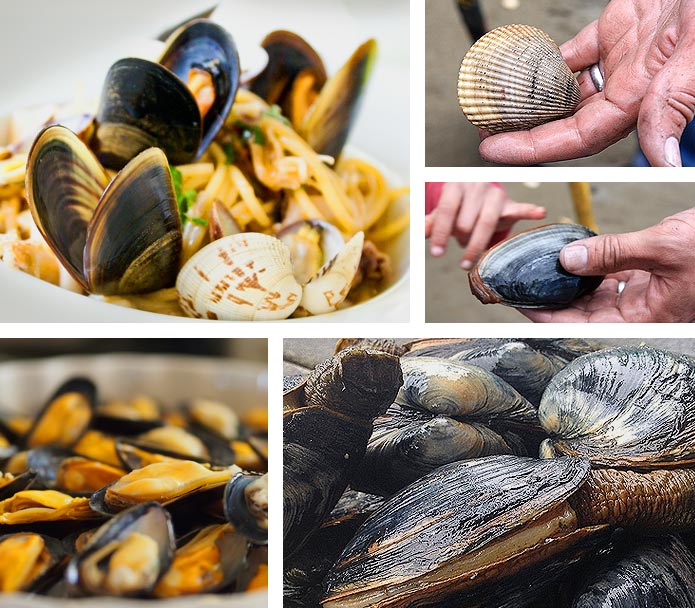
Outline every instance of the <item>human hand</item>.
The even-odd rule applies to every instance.
[[[695,320],[695,208],[667,218],[655,226],[637,232],[597,236],[572,243],[561,250],[560,262],[565,269],[579,275],[607,275],[597,290],[573,302],[569,308],[555,311],[533,310],[519,310],[534,322],[691,322]],[[625,287],[619,291],[621,281]]]
[[[479,148],[482,159],[499,163],[532,164],[571,159],[594,154],[625,137],[637,126],[641,148],[652,166],[681,166],[679,140],[683,130],[695,115],[695,0],[612,0],[597,20],[586,27],[575,37],[561,46],[562,53],[571,70],[578,71],[598,63],[604,76],[604,90],[598,93],[586,71],[580,74],[581,103],[574,115],[524,131],[499,134],[484,139]]]
[[[464,183],[448,182],[443,187],[439,202],[434,211],[425,217],[425,238],[431,238],[430,249],[432,255],[439,256],[444,255],[449,237],[453,236],[465,250],[461,263],[462,268],[469,270],[488,246],[494,234],[509,229],[520,219],[542,219],[545,215],[545,209],[536,205],[521,203],[511,200],[503,189],[486,182],[468,182]]]

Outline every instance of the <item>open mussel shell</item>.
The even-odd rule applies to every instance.
[[[580,91],[577,81],[564,60],[556,43],[543,31],[532,26],[515,24],[500,27],[488,32],[473,45],[462,61],[458,78],[458,97],[460,106],[470,122],[482,129],[495,133],[532,128],[546,122],[565,117],[573,113],[580,100]]]
[[[0,536],[0,591],[7,593],[20,591],[29,592],[38,592],[57,576],[57,572],[64,557],[65,553],[61,542],[54,538],[30,532],[22,532]]]
[[[109,295],[148,292],[173,284],[177,273],[182,240],[181,225],[167,160],[162,150],[150,148],[137,156],[119,173],[105,191],[89,225],[84,260],[84,273],[91,292]]]
[[[175,544],[170,516],[158,503],[148,502],[128,509],[105,524],[91,537],[85,549],[71,560],[65,574],[67,582],[77,595],[88,595],[138,596],[150,592],[161,576],[168,570],[173,558]]]
[[[376,57],[377,45],[373,38],[359,46],[345,64],[325,84],[316,100],[307,112],[298,131],[316,152],[337,158],[341,152],[358,113],[363,93]]]
[[[572,602],[572,608],[667,608],[675,606],[690,607],[695,606],[695,557],[677,536],[667,536],[662,538],[646,539],[633,539],[630,543],[611,552],[607,559],[599,560],[582,577],[582,583]]]
[[[79,439],[89,426],[96,401],[96,386],[87,378],[76,377],[64,382],[48,400],[42,409],[28,433],[24,438],[24,444],[29,448],[34,448],[42,446],[70,447]]]
[[[188,82],[190,73],[197,70],[205,72],[210,76],[214,89],[214,100],[211,106],[205,113],[202,124],[202,137],[195,156],[200,156],[208,147],[223,124],[231,109],[239,83],[240,69],[238,54],[234,41],[228,32],[217,24],[207,20],[201,19],[189,22],[173,33],[166,43],[166,47],[158,62],[169,69],[183,82]]]
[[[648,468],[663,465],[687,465],[695,463],[695,365],[689,357],[647,347],[619,347],[599,351],[577,358],[554,377],[544,394],[538,412],[540,424],[551,436],[555,451],[562,455],[579,455],[589,459],[596,465],[615,467]]]
[[[33,219],[44,238],[63,265],[83,287],[87,287],[83,272],[83,259],[87,233],[87,227],[101,196],[109,182],[109,178],[95,157],[73,132],[63,126],[50,126],[42,131],[34,141],[27,162],[26,185],[27,198]]]
[[[552,224],[522,232],[496,245],[484,254],[469,274],[469,281],[472,293],[484,304],[498,303],[519,308],[557,309],[566,307],[578,298],[596,289],[603,280],[602,276],[581,277],[568,272],[561,266],[559,256],[563,247],[574,241],[595,236],[594,232],[582,226],[569,224]]]
[[[250,84],[250,90],[269,103],[279,105],[284,113],[295,125],[299,123],[327,80],[327,75],[321,58],[309,43],[297,34],[279,29],[267,35],[261,43],[268,55],[268,63],[264,70],[254,78]]]
[[[185,164],[193,161],[200,145],[202,130],[202,119],[194,97],[184,83],[165,67],[157,63],[138,58],[126,58],[118,61],[109,69],[103,88],[97,115],[97,127],[92,146],[99,159],[107,168],[120,169],[141,152],[151,147],[160,147],[172,164]]]
[[[405,488],[386,502],[359,529],[326,578],[326,591],[322,603],[327,608],[346,606],[353,608],[375,605],[385,608],[417,604],[424,605],[453,601],[452,605],[474,605],[473,596],[494,579],[494,584],[486,588],[491,595],[519,593],[515,602],[489,605],[519,606],[528,604],[530,593],[537,594],[577,558],[575,551],[591,542],[600,528],[578,528],[574,513],[566,502],[589,474],[589,463],[583,459],[567,458],[542,461],[511,456],[492,456],[443,466]]]
[[[264,320],[283,319],[289,317],[299,305],[302,289],[293,274],[289,251],[286,245],[274,237],[258,233],[243,233],[225,237],[211,243],[192,256],[179,272],[176,285],[181,307],[187,315],[199,318],[229,320]]]
[[[226,486],[223,500],[225,516],[235,529],[255,544],[268,544],[268,478],[267,474],[261,476],[238,473],[230,479]]]

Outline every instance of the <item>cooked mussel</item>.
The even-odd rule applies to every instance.
[[[267,544],[268,526],[268,475],[254,475],[238,473],[228,481],[223,498],[224,502],[224,511],[227,518],[236,530],[255,544]]]
[[[568,272],[560,265],[559,254],[564,246],[577,240],[595,236],[594,232],[582,226],[566,224],[553,224],[522,232],[498,244],[484,254],[468,275],[472,293],[484,304],[497,303],[520,308],[534,308],[557,309],[566,307],[578,298],[596,289],[603,280],[602,276],[581,277]]]
[[[10,526],[22,526],[61,522],[82,522],[103,517],[90,508],[89,499],[85,497],[76,497],[53,490],[21,490],[12,496],[0,501],[0,524]]]
[[[193,20],[172,34],[158,63],[136,58],[121,59],[112,66],[106,77],[97,114],[98,125],[92,146],[103,165],[118,170],[144,150],[151,147],[160,147],[172,164],[190,163],[206,149],[224,122],[231,108],[239,82],[239,62],[235,45],[230,35],[221,27],[207,20]]]
[[[492,456],[443,466],[407,487],[387,501],[368,519],[345,549],[326,579],[326,592],[321,604],[327,608],[340,606],[353,608],[376,605],[385,608],[432,604],[465,605],[523,606],[554,583],[561,574],[596,544],[606,527],[579,528],[574,511],[566,502],[588,475],[590,465],[584,459],[567,458],[542,461],[511,456]]]
[[[335,505],[346,488],[349,479],[363,455],[372,429],[372,421],[392,403],[402,382],[402,375],[398,358],[382,352],[352,348],[343,351],[321,364],[293,389],[292,397],[284,403],[283,427],[284,481],[283,507],[284,527],[284,549],[286,557],[297,551]]]
[[[169,514],[158,503],[148,502],[131,508],[104,524],[89,540],[85,549],[71,560],[66,571],[66,579],[75,594],[91,595],[137,596],[148,593],[168,569],[173,559],[174,547],[173,530]]]
[[[65,554],[60,541],[51,537],[45,536],[30,532],[0,535],[0,592],[8,593],[20,591],[33,592],[38,591],[57,571]]]
[[[320,58],[311,46],[298,35],[285,31],[276,31],[269,34],[262,43],[269,56],[268,66],[251,82],[251,90],[270,103],[279,105],[285,115],[289,117],[295,129],[318,153],[338,157],[348,137],[350,129],[356,117],[366,82],[369,77],[376,54],[376,42],[370,39],[357,48],[345,64],[328,80]]]
[[[36,225],[63,265],[86,291],[105,295],[148,292],[173,284],[177,275],[181,245],[181,224],[167,159],[160,149],[148,148],[131,161],[110,183],[104,171],[88,149],[72,132],[62,126],[52,126],[41,132],[33,144],[27,167],[27,199]]]

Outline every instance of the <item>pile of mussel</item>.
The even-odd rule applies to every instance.
[[[310,370],[285,378],[284,427],[284,597],[287,606],[336,608],[428,606],[474,608],[695,608],[695,359],[646,346],[616,347],[579,339],[424,339],[402,344],[386,340],[339,340],[334,357]]]
[[[172,34],[157,62],[128,57],[115,63],[107,74],[96,115],[80,122],[77,132],[59,124],[49,125],[36,137],[27,158],[26,197],[35,225],[79,289],[93,295],[126,297],[176,288],[174,314],[210,319],[243,320],[286,319],[299,308],[302,314],[320,314],[335,310],[345,300],[351,287],[361,281],[364,235],[358,228],[344,235],[339,228],[323,220],[284,221],[285,217],[272,217],[283,228],[271,236],[269,224],[243,234],[222,201],[214,202],[210,219],[188,217],[175,187],[169,167],[199,160],[226,125],[239,86],[244,86],[278,109],[277,120],[288,121],[279,112],[286,112],[293,127],[317,153],[338,158],[353,122],[376,49],[373,39],[360,46],[333,78],[328,78],[321,59],[310,45],[291,32],[273,32],[262,42],[270,60],[261,73],[243,80],[236,47],[230,34],[217,24],[203,19],[190,22]],[[197,221],[210,227],[191,251],[184,252],[186,222]],[[282,206],[280,189],[253,182],[250,186],[278,199],[278,216]]]
[[[4,592],[33,592],[59,597],[105,596],[165,598],[196,594],[238,592],[267,587],[268,482],[267,477],[267,410],[253,410],[240,418],[228,405],[199,398],[167,411],[148,395],[121,401],[100,402],[95,385],[89,379],[76,377],[62,384],[33,419],[18,415],[0,421],[0,591]]]

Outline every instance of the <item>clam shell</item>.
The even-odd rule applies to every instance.
[[[545,528],[538,538],[517,539],[516,533],[550,512],[556,513],[566,499],[574,493],[589,473],[589,463],[583,459],[567,458],[542,461],[511,456],[492,456],[443,466],[407,487],[384,503],[365,523],[345,549],[326,579],[326,595],[321,603],[327,608],[342,606],[392,608],[418,605],[527,606],[529,592],[536,593],[573,560],[572,551],[595,533],[596,528],[572,529],[572,523],[558,537]],[[487,587],[488,602],[475,603],[482,586],[494,579],[493,588]],[[555,554],[553,573],[535,566]],[[496,603],[492,599],[512,592],[520,594],[512,601]],[[531,578],[519,572],[525,569],[534,573]],[[491,556],[488,550],[492,545],[497,549]],[[557,551],[563,554],[562,560],[557,558]]]
[[[339,253],[323,266],[319,270],[304,287],[300,305],[311,314],[323,314],[335,310],[344,300],[347,296],[360,263],[365,234],[358,231]]]
[[[594,232],[583,226],[568,224],[552,224],[522,232],[500,243],[486,252],[469,274],[469,281],[472,293],[484,304],[498,303],[519,308],[534,308],[553,309],[564,308],[583,295],[596,289],[603,280],[603,276],[581,277],[565,271],[559,261],[559,254],[564,246],[574,241],[594,236]]]
[[[543,31],[532,26],[515,24],[496,28],[478,40],[467,53],[461,64],[458,80],[458,99],[463,112],[474,125],[493,133],[526,129],[572,114],[580,100],[580,91],[576,80],[564,60],[556,43]]]
[[[179,273],[176,284],[181,306],[187,315],[200,318],[230,320],[264,320],[283,319],[289,317],[299,305],[302,290],[293,275],[288,247],[276,238],[258,233],[243,233],[225,237],[211,243],[196,253],[184,266]]]
[[[695,463],[695,365],[689,357],[647,347],[637,348],[623,347],[603,350],[577,358],[554,377],[543,395],[538,413],[540,423],[553,439],[553,448],[562,455],[579,455],[589,459],[596,465],[614,467],[649,468],[661,465]]]

